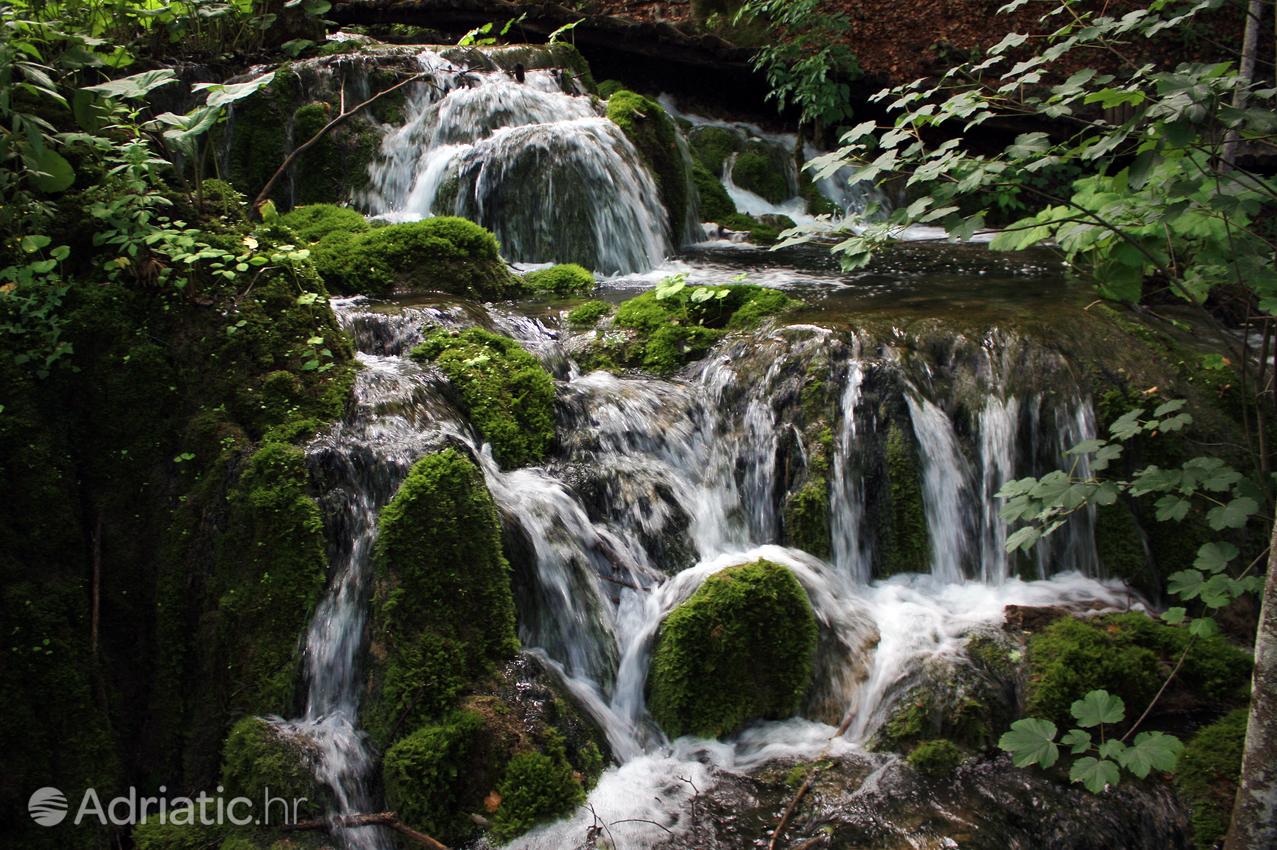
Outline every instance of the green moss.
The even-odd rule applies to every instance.
[[[885,461],[889,498],[886,524],[880,531],[879,545],[880,549],[879,571],[883,577],[906,572],[925,572],[929,567],[931,556],[931,546],[921,485],[921,472],[915,445],[894,422],[889,429],[885,447]]]
[[[384,747],[400,735],[442,712],[464,684],[486,673],[517,649],[509,566],[501,552],[500,525],[494,504],[477,467],[459,451],[449,449],[417,461],[391,503],[381,513],[375,559],[376,581],[372,610],[373,655],[378,661],[371,676],[371,692],[363,704],[363,723],[373,740]]]
[[[1175,783],[1179,797],[1187,806],[1191,820],[1194,846],[1200,850],[1210,850],[1226,832],[1231,816],[1239,776],[1248,720],[1248,709],[1239,708],[1200,730],[1188,741],[1177,768]]]
[[[288,801],[291,818],[293,802],[297,802],[296,812],[299,818],[320,817],[326,810],[329,795],[316,781],[309,766],[313,758],[305,751],[302,739],[291,737],[265,720],[257,717],[246,717],[235,724],[224,743],[221,782],[227,798],[241,796],[257,801],[263,801],[267,795]]]
[[[575,328],[582,329],[594,327],[602,318],[611,314],[613,309],[611,305],[601,300],[591,300],[579,305],[568,313],[567,318],[569,325]]]
[[[473,711],[458,711],[436,724],[423,726],[393,745],[385,753],[382,772],[387,805],[410,826],[450,844],[474,831],[460,810],[468,795],[469,768],[480,750],[485,720]]]
[[[1151,569],[1139,525],[1129,507],[1122,501],[1111,505],[1101,506],[1096,510],[1095,538],[1100,564],[1108,575],[1120,578],[1144,592],[1155,596],[1159,590],[1157,574]]]
[[[789,166],[788,156],[776,146],[763,143],[750,142],[737,157],[732,168],[732,180],[736,185],[761,197],[770,203],[779,204],[789,199],[793,193],[786,176]]]
[[[585,798],[584,789],[574,776],[572,767],[560,753],[549,755],[537,752],[517,754],[510,762],[498,790],[502,800],[493,820],[492,835],[502,842],[509,841],[540,823],[555,820],[571,813]]]
[[[528,272],[523,277],[525,285],[534,292],[565,296],[589,294],[594,288],[595,284],[593,273],[577,264],[561,264],[545,269]]]
[[[707,169],[700,161],[693,162],[692,177],[698,193],[701,220],[721,223],[730,217],[737,215],[737,208],[718,177]]]
[[[806,170],[799,170],[799,193],[806,203],[807,212],[811,215],[838,215],[843,211],[823,194]]]
[[[649,707],[653,716],[671,738],[687,734],[713,738],[730,734],[751,720],[785,718],[797,713],[810,684],[817,639],[817,624],[805,591],[789,570],[766,560],[725,569],[709,577],[689,599],[675,608],[662,623],[652,658],[648,683]]]
[[[1103,688],[1125,700],[1128,717],[1138,716],[1161,685],[1169,666],[1177,661],[1189,639],[1188,630],[1159,623],[1142,614],[1132,612],[1085,621],[1063,617],[1030,639],[1028,646],[1030,669],[1026,705],[1028,715],[1048,718],[1060,725],[1070,722],[1069,709],[1073,701],[1092,690]],[[1197,640],[1171,684],[1171,691],[1190,704],[1217,709],[1245,701],[1251,664],[1249,656],[1220,637]]]
[[[707,171],[717,179],[721,179],[726,161],[731,155],[740,151],[744,145],[739,133],[723,127],[703,126],[694,129],[689,135],[689,144],[694,156]]]
[[[299,206],[279,217],[279,223],[293,231],[303,241],[309,243],[317,242],[334,233],[356,234],[364,232],[370,229],[368,221],[362,214],[352,209],[331,204],[313,204],[304,206]]]
[[[486,300],[512,297],[521,291],[519,280],[508,269],[501,259],[495,238],[488,231],[464,219],[449,217],[435,217],[416,222],[387,225],[352,234],[345,231],[337,231],[319,240],[311,250],[317,268],[330,288],[347,293],[385,294],[397,289],[446,292]]]
[[[598,85],[598,96],[605,101],[618,91],[626,90],[625,84],[620,81],[612,79],[602,81]]]
[[[801,303],[779,291],[751,285],[712,287],[716,296],[700,303],[691,300],[691,295],[698,287],[690,286],[677,294],[658,300],[653,290],[625,301],[618,310],[613,324],[630,332],[624,340],[600,340],[597,352],[611,362],[664,375],[671,374],[687,363],[702,357],[730,330],[743,330],[755,327],[770,317],[782,314]],[[717,298],[719,291],[727,294]]]
[[[780,215],[764,216],[761,220],[745,214],[737,213],[727,216],[719,223],[729,230],[746,232],[750,242],[764,246],[771,245],[779,241],[780,234],[785,230],[793,228],[796,224],[789,217]]]
[[[812,478],[786,500],[783,512],[785,538],[788,546],[795,547],[821,558],[829,558],[831,554],[831,538],[829,492],[829,483],[823,475]]]
[[[951,774],[963,760],[962,751],[952,742],[946,739],[934,739],[921,742],[910,753],[907,758],[909,765],[931,779],[941,779]]]
[[[633,144],[652,171],[663,203],[668,213],[671,234],[682,234],[688,208],[687,188],[688,177],[683,156],[678,146],[676,126],[659,103],[628,90],[617,90],[607,100],[607,117],[619,126]]]
[[[543,460],[554,440],[554,380],[540,363],[514,340],[475,327],[457,333],[441,329],[432,332],[411,354],[414,359],[433,364],[446,374],[465,406],[472,423],[486,441],[492,444],[495,459],[506,469],[528,465]]]

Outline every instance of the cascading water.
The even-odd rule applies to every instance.
[[[427,51],[419,59],[432,82],[419,84],[407,103],[405,124],[384,136],[381,156],[371,167],[371,185],[362,202],[369,212],[399,221],[435,215],[459,215],[493,230],[507,259],[524,262],[576,262],[603,274],[641,271],[657,266],[671,250],[668,219],[652,177],[619,127],[601,115],[589,96],[564,90],[566,81],[560,71],[528,70],[522,83],[503,71],[472,71]]]

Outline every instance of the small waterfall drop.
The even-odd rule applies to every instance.
[[[380,158],[370,167],[371,186],[362,201],[368,212],[395,220],[412,220],[434,215],[457,215],[477,222],[495,234],[506,257],[517,262],[576,262],[603,274],[640,272],[657,266],[670,251],[672,234],[652,176],[620,128],[601,115],[589,96],[565,91],[561,71],[529,70],[522,84],[502,71],[477,71],[461,68],[429,51],[419,58],[433,82],[417,84],[406,107],[406,123],[385,135]]]
[[[849,360],[845,386],[838,406],[842,417],[832,464],[833,479],[831,483],[831,515],[832,547],[834,562],[838,569],[858,583],[867,583],[871,576],[872,556],[862,531],[864,511],[864,482],[854,462],[853,454],[857,449],[858,428],[856,419],[864,378],[864,369],[860,360]]]
[[[969,541],[971,496],[969,465],[962,453],[951,420],[935,403],[909,392],[906,397],[914,432],[922,454],[923,486],[927,523],[932,543],[931,573],[945,583],[962,582]]]

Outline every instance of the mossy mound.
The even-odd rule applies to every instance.
[[[797,713],[810,684],[818,635],[815,617],[804,589],[788,569],[765,560],[729,568],[710,576],[690,598],[670,612],[661,625],[653,653],[648,680],[648,704],[652,715],[671,738],[689,734],[705,737],[719,737],[733,733],[751,720],[785,718]]]
[[[916,746],[909,754],[907,758],[909,765],[927,777],[934,779],[944,778],[952,773],[963,760],[963,753],[955,744],[945,739],[926,740]]]
[[[290,819],[295,800],[299,819],[321,817],[327,809],[332,795],[315,780],[310,768],[315,756],[306,751],[303,740],[258,717],[245,717],[234,725],[224,744],[221,782],[227,798],[241,796],[254,801],[263,801],[267,795],[287,801]]]
[[[802,303],[777,290],[751,285],[730,285],[718,287],[689,287],[659,300],[654,289],[630,299],[620,305],[612,324],[625,333],[604,335],[584,358],[586,364],[601,368],[618,367],[639,368],[662,375],[672,374],[684,365],[702,357],[730,331],[754,328],[770,317],[780,315]],[[697,289],[710,290],[710,298],[700,301],[692,300]]]
[[[718,223],[730,230],[748,233],[749,242],[769,247],[779,241],[781,233],[796,226],[795,222],[787,216],[779,215],[768,215],[758,218],[742,213],[737,213],[726,216]]]
[[[446,292],[475,299],[490,300],[515,297],[523,290],[519,280],[506,266],[499,253],[497,242],[489,231],[463,218],[437,217],[415,222],[372,227],[365,221],[362,228],[354,217],[359,213],[323,204],[319,209],[301,207],[280,218],[283,224],[294,227],[309,244],[315,267],[331,289],[345,293],[384,295],[397,290]]]
[[[303,241],[309,243],[318,242],[335,233],[358,234],[371,229],[368,220],[356,210],[331,204],[312,204],[298,207],[279,217],[278,223],[294,232]]]
[[[449,715],[439,722],[421,726],[388,749],[383,759],[383,778],[387,803],[405,822],[426,833],[450,842],[457,836],[468,833],[460,805],[476,793],[467,787],[474,774],[472,768],[483,753],[484,719],[474,711],[459,710]]]
[[[449,449],[421,459],[412,468],[393,500],[381,513],[375,558],[376,582],[372,612],[373,651],[380,663],[374,666],[369,695],[363,706],[364,727],[381,747],[447,707],[465,683],[487,673],[516,650],[514,602],[510,584],[510,568],[501,550],[500,527],[495,506],[477,466],[460,451]]]
[[[676,125],[658,102],[628,90],[621,89],[612,93],[607,102],[607,117],[621,128],[654,174],[662,202],[668,213],[671,234],[682,234],[688,209],[688,176],[682,152],[679,148]]]
[[[832,553],[829,488],[829,481],[822,473],[813,476],[801,487],[787,498],[783,509],[784,531],[787,544],[821,558],[828,559]]]
[[[788,179],[790,161],[787,152],[774,145],[758,142],[749,142],[737,156],[732,167],[732,180],[736,185],[761,197],[770,203],[779,204],[794,196],[794,189]]]
[[[549,755],[539,752],[528,752],[517,755],[510,761],[498,790],[501,800],[493,821],[493,836],[503,842],[518,836],[540,823],[558,819],[571,813],[586,797],[580,782],[574,776],[572,765],[559,753]]]
[[[704,221],[721,223],[737,215],[737,208],[719,178],[712,173],[700,162],[695,161],[692,170],[692,178],[698,193],[700,218]]]
[[[567,316],[568,323],[572,328],[585,329],[594,327],[602,318],[611,314],[614,308],[609,303],[599,300],[591,300],[583,303],[572,309]]]
[[[689,145],[695,158],[716,179],[721,179],[726,161],[731,155],[740,151],[744,145],[744,139],[740,133],[729,128],[713,126],[701,126],[693,129],[689,134]]]
[[[1187,805],[1191,820],[1194,846],[1200,850],[1210,850],[1226,832],[1231,816],[1239,777],[1248,721],[1248,709],[1238,708],[1216,722],[1202,728],[1188,741],[1176,771],[1175,784],[1180,799]]]
[[[528,272],[523,277],[524,285],[533,292],[562,296],[583,295],[590,293],[594,289],[595,283],[593,274],[587,269],[579,265],[570,263],[557,265],[544,269]]]
[[[924,572],[929,569],[931,558],[931,545],[922,490],[922,474],[915,443],[898,424],[893,423],[889,428],[884,450],[884,462],[890,504],[886,514],[888,522],[879,532],[879,548],[878,573],[882,577],[908,572]]]
[[[544,459],[554,440],[554,381],[543,366],[514,340],[476,327],[457,333],[438,328],[411,352],[414,359],[434,365],[447,375],[465,407],[472,423],[482,437],[492,445],[494,457],[504,469],[532,464]]]
[[[1171,666],[1177,661],[1191,637],[1186,629],[1162,624],[1141,613],[1127,613],[1086,620],[1063,617],[1029,639],[1028,647],[1029,675],[1025,714],[1050,719],[1063,729],[1071,722],[1070,705],[1090,690],[1105,689],[1125,700],[1128,718],[1136,718],[1161,686]],[[1160,705],[1175,704],[1180,712],[1217,711],[1245,701],[1250,681],[1251,657],[1220,636],[1196,640]]]

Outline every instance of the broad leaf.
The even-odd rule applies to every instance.
[[[1090,749],[1092,742],[1092,737],[1090,733],[1080,729],[1072,729],[1062,737],[1060,743],[1071,748],[1072,755],[1079,755]]]
[[[999,747],[1011,754],[1013,763],[1018,767],[1025,767],[1035,764],[1048,768],[1055,764],[1059,756],[1059,750],[1054,741],[1057,729],[1053,723],[1047,720],[1036,718],[1025,718],[1011,723],[1011,729],[1002,735],[999,741]]]
[[[1225,542],[1213,542],[1204,544],[1200,547],[1193,565],[1197,569],[1207,572],[1216,573],[1223,571],[1231,561],[1239,555],[1239,550],[1235,545]]]
[[[1089,757],[1084,757],[1075,762],[1070,771],[1070,779],[1075,782],[1082,782],[1087,789],[1093,793],[1098,793],[1104,790],[1106,786],[1115,785],[1121,780],[1118,765],[1111,761]]]
[[[153,89],[178,81],[175,72],[169,69],[147,71],[99,84],[85,87],[81,90],[109,97],[128,99],[144,99]]]
[[[1184,747],[1178,738],[1157,731],[1141,732],[1136,736],[1133,743],[1117,757],[1123,767],[1139,778],[1145,778],[1154,769],[1165,772],[1174,771]]]
[[[1087,728],[1121,722],[1125,717],[1124,703],[1121,698],[1101,689],[1091,691],[1081,699],[1074,702],[1069,711],[1082,727]]]

